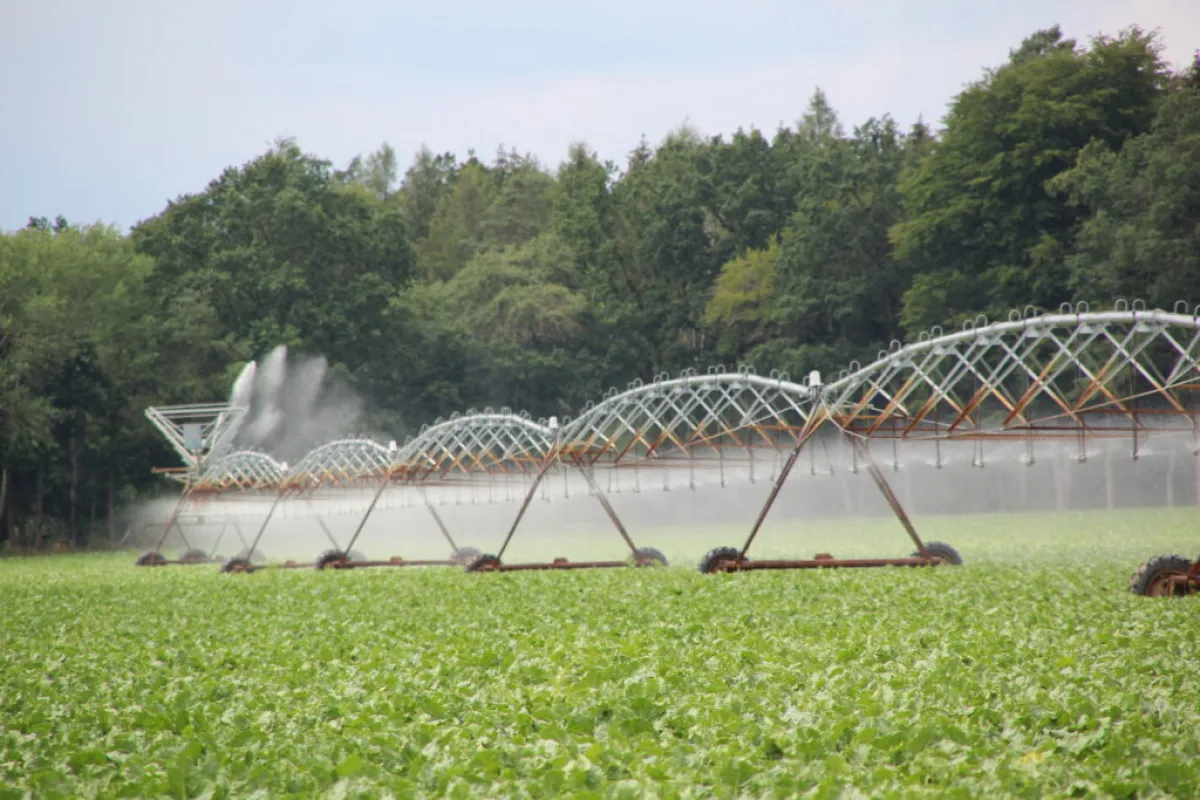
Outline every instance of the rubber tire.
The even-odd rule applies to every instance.
[[[720,572],[727,572],[731,570],[720,568],[721,565],[732,561],[736,562],[741,551],[737,548],[731,547],[717,547],[707,552],[701,559],[699,563],[699,571],[703,574],[714,574]]]
[[[232,560],[245,560],[255,564],[262,564],[266,562],[266,555],[261,551],[256,549],[251,554],[246,547],[234,555]]]
[[[165,564],[166,560],[164,556],[159,551],[145,551],[139,555],[135,562],[135,566],[157,566]]]
[[[452,555],[451,560],[456,562],[465,566],[469,564],[479,556],[483,555],[481,551],[473,547],[461,547]]]
[[[329,568],[340,568],[332,565],[338,562],[341,562],[346,556],[345,552],[338,550],[330,549],[319,554],[314,563],[315,570],[323,570]],[[348,558],[345,560],[353,560]]]
[[[1130,577],[1130,589],[1132,593],[1141,596],[1185,596],[1191,592],[1184,593],[1174,592],[1164,595],[1150,593],[1154,583],[1159,579],[1166,576],[1176,574],[1186,574],[1192,566],[1192,561],[1184,556],[1176,554],[1168,554],[1154,556],[1141,564]]]
[[[249,560],[241,558],[232,558],[225,562],[221,568],[221,573],[233,573],[250,572],[254,571],[254,567]]]
[[[500,561],[495,555],[489,554],[481,554],[473,559],[468,563],[464,565],[464,572],[479,572],[492,571],[493,568],[500,565]]]
[[[961,566],[964,562],[960,554],[951,545],[938,541],[929,541],[924,543],[926,550],[930,555],[941,557],[943,565],[956,566]],[[911,557],[916,558],[922,557],[920,551],[914,551]]]
[[[208,555],[205,551],[194,548],[188,550],[180,556],[180,562],[207,562],[209,559]]]
[[[633,556],[633,564],[637,567],[665,567],[669,565],[667,559],[663,553],[657,549],[652,547],[637,548]]]

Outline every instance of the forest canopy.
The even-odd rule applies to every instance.
[[[614,385],[688,367],[750,363],[762,371],[834,371],[927,328],[1028,306],[1052,310],[1064,302],[1140,297],[1150,308],[1200,302],[1200,62],[1175,72],[1164,62],[1156,35],[1135,28],[1080,43],[1054,28],[1034,33],[955,97],[936,130],[923,122],[904,128],[885,112],[848,130],[819,88],[791,126],[708,137],[682,126],[653,147],[644,139],[618,164],[577,142],[553,168],[510,148],[489,159],[421,149],[405,169],[388,143],[339,167],[286,138],[123,233],[110,226],[38,218],[0,239],[0,539],[24,548],[113,536],[120,507],[165,485],[150,469],[177,461],[141,413],[147,405],[224,400],[243,365],[279,346],[328,360],[328,374],[369,409],[363,425],[401,439],[439,415],[471,407],[508,406],[542,416],[570,414]]]

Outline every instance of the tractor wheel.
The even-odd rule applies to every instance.
[[[735,571],[739,561],[740,549],[731,547],[718,547],[711,550],[702,557],[699,564],[699,571],[703,574],[721,573]]]
[[[481,551],[473,547],[461,547],[451,556],[451,560],[465,566],[469,564],[478,557],[482,555]]]
[[[209,560],[208,555],[205,551],[194,548],[186,551],[180,558],[180,562],[205,562]]]
[[[478,572],[493,571],[500,565],[500,561],[495,555],[489,554],[483,554],[474,558],[464,566],[464,571],[469,572]]]
[[[158,566],[167,563],[165,558],[159,551],[146,551],[139,555],[135,562],[136,566]]]
[[[942,564],[954,566],[960,566],[964,563],[962,558],[958,552],[951,546],[943,542],[935,541],[925,542],[926,551],[932,556],[940,558]],[[915,551],[912,555],[913,559],[921,557],[920,551]]]
[[[641,567],[664,567],[668,566],[668,561],[664,554],[656,548],[650,547],[637,548],[633,554],[632,561],[634,566]]]
[[[1172,554],[1152,557],[1139,566],[1130,578],[1130,590],[1136,595],[1157,597],[1164,596],[1185,596],[1193,593],[1197,590],[1194,585],[1180,583],[1174,580],[1177,576],[1187,576],[1193,563],[1184,556]]]
[[[241,558],[232,558],[224,563],[221,568],[221,573],[244,573],[254,571],[254,568],[249,560]]]

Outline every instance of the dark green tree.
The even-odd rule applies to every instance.
[[[303,153],[295,143],[285,139],[263,155],[240,168],[226,170],[205,192],[180,198],[159,215],[138,225],[132,233],[139,251],[154,258],[156,266],[152,287],[166,309],[173,303],[183,303],[197,326],[210,308],[222,334],[233,337],[243,357],[264,353],[280,343],[326,355],[333,362],[357,364],[389,344],[388,332],[378,324],[391,296],[408,284],[414,275],[414,262],[401,212],[360,187],[334,181],[329,163]]]
[[[1133,28],[1114,38],[1096,37],[1089,48],[1079,47],[1056,27],[1032,36],[1002,65],[955,97],[938,144],[900,183],[908,217],[892,231],[898,254],[915,276],[905,297],[900,321],[909,332],[933,324],[950,324],[981,311],[995,315],[1015,306],[1053,307],[1071,297],[1065,261],[1084,212],[1047,191],[1047,182],[1074,165],[1079,151],[1094,139],[1112,149],[1149,128],[1167,79],[1155,36]]]
[[[1076,167],[1053,180],[1051,187],[1065,195],[1073,208],[1091,211],[1076,240],[1076,251],[1066,259],[1070,285],[1076,296],[1093,302],[1140,298],[1153,307],[1172,309],[1176,301],[1187,301],[1190,308],[1200,302],[1200,87],[1187,82],[1164,101],[1149,132],[1127,141],[1118,153],[1101,141],[1094,141],[1081,152]]]

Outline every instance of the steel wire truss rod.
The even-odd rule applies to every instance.
[[[598,404],[587,406],[579,417],[566,421],[528,489],[497,554],[483,556],[467,568],[471,571],[601,568],[666,564],[666,560],[657,549],[637,547],[596,476],[596,470],[651,464],[674,466],[681,459],[691,462],[706,456],[708,461],[723,465],[726,450],[731,448],[751,458],[751,447],[775,446],[780,435],[794,438],[807,420],[805,405],[815,395],[811,388],[790,382],[781,372],[763,378],[744,368],[731,374],[716,369],[703,376],[690,371],[675,379],[663,377],[649,385],[635,380],[625,392],[612,392]],[[560,557],[551,562],[507,564],[502,560],[542,482],[553,468],[579,472],[631,553],[629,560],[572,562]]]
[[[812,389],[789,381],[781,375],[769,378],[755,375],[746,368],[736,373],[715,372],[705,375],[690,374],[645,385],[636,384],[625,392],[611,395],[599,404],[585,408],[584,413],[564,427],[561,437],[563,454],[586,464],[611,466],[677,455],[687,460],[704,453],[706,457],[718,457],[732,448],[748,455],[751,447],[774,447],[779,436],[794,437],[808,416],[807,407],[813,396]]]
[[[740,563],[804,446],[825,417],[844,432],[917,548],[917,562],[955,563],[925,547],[865,445],[869,439],[898,437],[915,439],[1056,436],[1132,436],[1136,445],[1138,431],[1193,431],[1195,422],[1183,393],[1197,390],[1197,315],[1133,309],[1091,313],[1083,306],[1054,315],[1026,316],[993,325],[968,323],[961,332],[946,335],[937,330],[908,347],[897,347],[866,368],[857,368],[821,391],[821,413],[800,436],[770,497],[735,560]],[[673,444],[688,457],[695,442],[711,444],[707,424],[723,415],[698,396],[676,397],[680,381],[660,381],[647,391],[633,391],[607,399],[565,432],[562,452],[614,466],[635,455],[651,458],[665,441]],[[814,559],[812,563],[796,562],[787,566],[837,565],[832,559]],[[713,413],[698,421],[692,413],[700,407]],[[740,444],[736,430],[723,431]],[[658,437],[649,437],[647,429],[658,427]],[[874,563],[917,563],[901,559]],[[802,400],[796,407],[804,415]]]
[[[960,556],[944,543],[924,544],[869,452],[871,438],[926,440],[1067,437],[1117,437],[1133,439],[1132,458],[1138,458],[1138,436],[1146,432],[1195,432],[1195,393],[1200,387],[1200,309],[1171,313],[1124,307],[1111,312],[1091,312],[1085,305],[1050,315],[1012,315],[1007,322],[990,325],[977,319],[964,325],[962,331],[946,335],[937,329],[904,348],[897,343],[866,368],[856,365],[822,390],[819,407],[815,409],[741,548],[719,548],[709,553],[701,565],[702,572],[718,572],[751,569],[961,563]],[[807,561],[750,561],[746,554],[805,445],[825,421],[835,425],[867,465],[868,471],[918,550],[911,559],[869,559],[841,562],[826,555]]]
[[[227,452],[246,413],[245,408],[225,403],[207,403],[151,407],[145,409],[145,416],[173,447],[190,472],[195,473],[202,470],[206,461],[219,458]]]
[[[905,347],[898,343],[865,368],[856,364],[839,380],[819,389],[823,403],[836,411],[844,425],[871,438],[961,437],[1060,433],[1086,427],[1105,428],[1095,421],[1104,415],[1132,417],[1138,400],[1162,401],[1179,417],[1187,404],[1178,395],[1197,381],[1197,315],[1125,308],[1093,313],[1081,306],[1055,314],[1018,316],[990,325],[978,319],[947,335],[937,328]],[[743,368],[736,373],[685,374],[643,386],[636,380],[625,393],[612,392],[559,431],[565,451],[600,466],[654,459],[665,447],[677,458],[690,458],[693,450],[715,454],[718,448],[747,450],[757,445],[773,447],[778,437],[794,439],[813,400],[811,388],[791,383],[776,372],[768,379]],[[194,470],[193,483],[205,490],[272,488],[278,485],[354,485],[378,475],[396,459],[390,449],[368,438],[339,440],[320,446],[290,468],[261,453],[209,451],[204,470]],[[443,469],[433,472],[442,479],[475,480],[481,473],[505,471],[507,465],[492,454],[512,430],[459,425],[454,417],[421,433],[447,426],[443,453],[432,454]],[[181,415],[208,415],[205,441],[227,446],[241,410],[221,404],[147,409],[147,415],[180,450],[186,464],[196,464],[195,449],[183,448]],[[549,448],[544,442],[511,442],[531,453],[524,470],[534,469]],[[460,418],[480,421],[494,415],[483,413]],[[714,392],[696,392],[695,387],[708,385]],[[1144,403],[1138,413],[1156,410]],[[1135,390],[1124,385],[1132,374]]]
[[[483,554],[464,565],[467,572],[488,572],[571,569],[619,568],[630,567],[667,566],[666,558],[656,548],[638,548],[606,494],[595,478],[593,465],[572,458],[570,463],[584,478],[591,492],[600,504],[631,553],[628,560],[570,561],[566,558],[558,557],[549,562],[506,563],[502,560],[538,488],[552,467],[564,465],[563,455],[556,447],[545,457],[526,494],[497,554]]]
[[[415,448],[405,465],[404,479],[442,485],[456,477],[474,480],[476,475],[512,474],[515,470],[524,478],[532,474],[532,479],[517,518],[496,555],[473,553],[470,559],[460,559],[471,572],[526,569],[626,566],[628,562],[592,562],[569,564],[562,558],[548,564],[503,564],[501,560],[521,518],[549,470],[558,463],[555,429],[547,426],[534,426],[520,417],[514,426],[512,417],[503,425],[457,426],[446,429],[446,435],[431,439],[426,446]],[[590,467],[579,464],[581,472],[616,528],[631,549],[633,564],[653,563],[661,559],[657,551],[640,551],[633,543],[615,511],[595,480]],[[386,481],[378,491],[383,491]]]
[[[282,481],[250,548],[252,552],[265,533],[277,508],[290,496],[307,496],[324,487],[343,488],[373,486],[374,491],[346,547],[322,554],[315,565],[319,568],[345,568],[375,566],[457,565],[478,554],[474,548],[460,548],[427,496],[427,484],[442,485],[453,475],[471,479],[476,473],[528,472],[531,464],[541,461],[550,446],[551,429],[523,415],[488,412],[455,417],[426,428],[402,448],[386,448],[368,439],[341,440],[313,451]],[[352,560],[349,556],[386,490],[393,485],[415,488],[453,552],[451,559],[411,560],[396,556],[384,561]],[[252,571],[257,568],[249,563],[226,563],[226,571]],[[293,562],[283,566],[301,566]]]
[[[811,559],[786,559],[750,560],[747,554],[804,449],[824,426],[837,424],[827,408],[820,406],[813,410],[773,485],[741,548],[718,547],[705,554],[700,563],[700,571],[707,574],[772,569],[853,568],[893,566],[935,566],[942,563],[961,564],[961,558],[953,548],[941,542],[925,544],[879,466],[871,455],[866,438],[844,429],[839,430],[856,454],[865,464],[870,476],[916,548],[916,552],[909,558],[876,558],[838,559],[827,553],[818,554]]]
[[[1200,328],[1197,315],[1138,310],[1036,315],[985,326],[967,324],[961,332],[930,337],[887,354],[866,368],[857,368],[823,390],[823,401],[837,417],[840,425],[871,438],[902,438],[985,439],[1021,437],[1130,436],[1137,432],[1192,431],[1191,397],[1200,382]]]
[[[1083,303],[1040,315],[1029,308],[995,324],[978,317],[951,334],[935,328],[907,346],[896,342],[867,367],[854,363],[837,380],[823,387],[814,373],[805,386],[791,382],[783,372],[762,378],[745,366],[733,374],[716,367],[703,375],[689,369],[675,379],[664,375],[647,385],[635,380],[624,393],[614,390],[557,430],[528,422],[518,432],[471,414],[429,426],[397,455],[370,440],[321,446],[290,469],[263,456],[235,455],[203,476],[216,490],[277,487],[311,491],[319,487],[360,486],[372,481],[472,486],[501,474],[535,477],[513,527],[513,533],[545,472],[556,467],[583,471],[593,493],[600,494],[595,470],[686,465],[692,487],[697,466],[724,471],[731,461],[742,459],[754,480],[755,450],[793,447],[780,478],[791,471],[813,428],[814,413],[862,442],[851,450],[870,464],[865,448],[872,439],[974,439],[981,443],[993,438],[1133,437],[1136,458],[1138,435],[1161,431],[1195,431],[1194,394],[1199,385],[1200,310],[1146,311],[1137,302],[1094,313]]]

